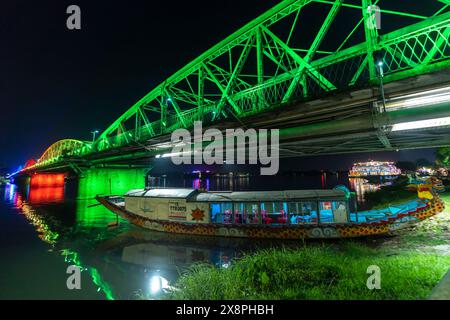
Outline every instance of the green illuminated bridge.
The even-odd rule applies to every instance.
[[[90,167],[113,165],[139,165],[151,158],[159,157],[171,151],[170,134],[177,128],[192,128],[194,121],[202,121],[204,127],[212,126],[222,129],[235,127],[252,128],[280,128],[281,156],[293,156],[404,149],[450,145],[450,0],[429,0],[438,9],[430,16],[420,15],[412,0],[409,10],[390,9],[405,2],[400,0],[285,0],[232,34],[166,79],[122,114],[93,142],[62,140],[50,146],[35,164],[29,164],[22,173],[70,168],[77,172]],[[381,29],[377,28],[378,13],[381,17]],[[311,25],[311,16],[316,17],[317,25]]]

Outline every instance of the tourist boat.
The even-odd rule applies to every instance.
[[[97,200],[114,213],[136,225],[153,230],[171,233],[212,236],[282,239],[331,238],[358,237],[385,234],[411,225],[441,212],[444,208],[443,202],[433,190],[428,193],[434,196],[408,202],[402,205],[388,207],[382,210],[374,210],[362,212],[350,212],[349,206],[350,192],[343,186],[330,190],[302,190],[251,192],[206,192],[193,189],[147,189],[131,190],[123,196],[97,196]]]
[[[352,168],[349,172],[349,177],[368,177],[372,176],[379,177],[388,177],[397,176],[401,174],[401,170],[396,167],[393,162],[370,161],[366,162],[355,163]]]

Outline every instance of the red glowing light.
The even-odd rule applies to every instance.
[[[59,173],[55,174],[51,173],[36,173],[38,174],[34,174],[31,178],[30,185],[32,188],[35,187],[59,187],[64,186],[64,179],[65,175]]]
[[[30,188],[30,190],[28,200],[31,204],[47,203],[52,202],[62,202],[64,199],[64,186],[58,186],[56,187],[48,187]]]
[[[24,168],[28,168],[36,164],[38,162],[34,159],[29,159],[25,164]]]

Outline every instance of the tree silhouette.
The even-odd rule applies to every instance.
[[[435,159],[436,165],[446,167],[450,167],[450,148],[448,147],[441,147],[443,148],[439,148],[436,152],[436,161]]]

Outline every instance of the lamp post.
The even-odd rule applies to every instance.
[[[91,131],[91,132],[93,136],[92,143],[96,142],[95,141],[96,135],[100,132],[97,130],[93,131]]]
[[[383,62],[381,61],[379,61],[378,64],[380,76],[380,89],[382,98],[383,108],[383,112],[386,112],[385,93],[384,90],[384,85],[383,81],[384,75],[383,66]]]

